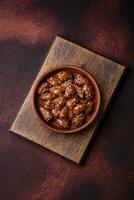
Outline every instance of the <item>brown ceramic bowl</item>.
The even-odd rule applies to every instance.
[[[75,133],[79,131],[84,129],[86,127],[92,123],[95,118],[99,110],[100,104],[100,92],[97,84],[93,77],[86,71],[81,68],[71,65],[64,65],[60,66],[57,66],[52,69],[49,71],[48,71],[42,76],[40,78],[37,82],[33,89],[33,98],[32,100],[33,108],[40,120],[44,125],[44,126],[52,131],[57,133],[68,134]],[[88,120],[81,126],[77,128],[73,129],[64,130],[62,129],[58,129],[49,125],[48,123],[44,121],[40,113],[37,103],[37,90],[40,84],[49,77],[54,74],[63,70],[68,70],[70,71],[79,73],[83,75],[89,80],[90,80],[94,87],[95,93],[95,102],[96,100],[95,108],[93,112],[90,116]]]

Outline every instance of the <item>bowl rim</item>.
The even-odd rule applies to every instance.
[[[36,82],[33,88],[32,95],[32,106],[34,111],[40,120],[46,128],[56,133],[69,134],[76,133],[82,130],[88,126],[93,122],[96,117],[98,113],[99,112],[101,99],[100,90],[96,81],[90,73],[86,70],[82,68],[75,65],[62,64],[64,65],[59,65],[55,66],[51,69],[43,73]],[[42,80],[46,78],[45,77],[50,75],[54,73],[56,73],[56,71],[64,70],[66,69],[75,70],[85,75],[92,83],[95,89],[95,91],[97,95],[97,101],[96,105],[95,110],[92,115],[90,119],[89,117],[89,120],[81,126],[75,129],[66,130],[58,129],[57,129],[53,127],[48,125],[41,117],[39,113],[37,108],[36,107],[36,95],[37,89]]]

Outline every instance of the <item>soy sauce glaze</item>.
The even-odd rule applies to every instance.
[[[56,128],[64,130],[73,129],[81,126],[86,123],[86,122],[94,111],[95,107],[95,90],[93,85],[91,81],[84,76],[83,74],[69,70],[63,70],[50,76],[42,82],[39,86],[37,90],[37,105],[39,109],[39,111],[44,121],[54,128]]]

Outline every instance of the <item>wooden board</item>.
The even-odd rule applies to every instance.
[[[15,120],[10,129],[12,131],[36,143],[41,145],[46,148],[63,156],[77,163],[80,163],[86,149],[94,134],[96,129],[106,110],[117,86],[123,74],[125,67],[88,50],[77,45],[62,38],[57,36],[55,40],[52,45],[50,50],[32,87],[21,108]],[[101,91],[101,108],[99,114],[93,124],[77,134],[67,136],[54,133],[44,128],[43,124],[39,120],[32,108],[31,100],[32,98],[33,87],[36,82],[42,74],[51,68],[58,65],[63,65],[61,64],[66,64],[75,65],[83,68],[90,72],[91,75],[96,79]]]

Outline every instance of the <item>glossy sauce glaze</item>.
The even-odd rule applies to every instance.
[[[95,100],[95,96],[96,96],[94,87],[90,80],[88,79],[83,75],[77,72],[69,70],[63,70],[51,76],[50,76],[41,83],[37,89],[37,94],[36,96],[38,109],[44,121],[54,128],[65,130],[72,129],[82,126],[89,118],[94,111],[96,104]]]

